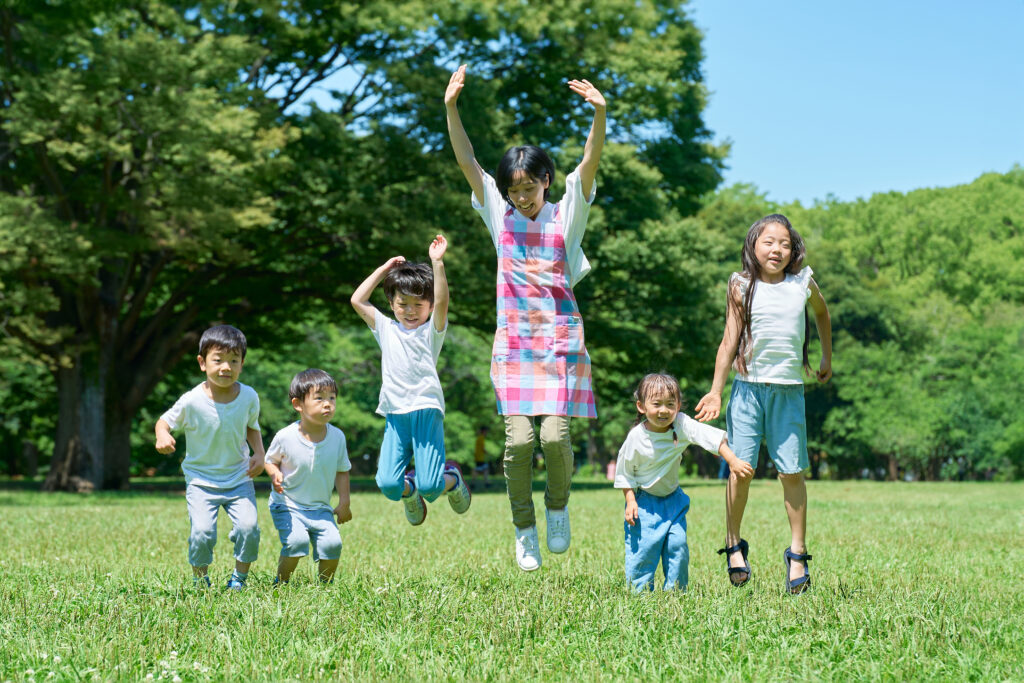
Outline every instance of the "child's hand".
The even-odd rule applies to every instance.
[[[352,515],[349,503],[340,503],[333,511],[340,525],[352,520]]]
[[[172,454],[175,450],[176,442],[172,435],[168,433],[163,434],[158,434],[156,437],[156,450],[162,454]]]
[[[250,478],[254,478],[263,472],[265,463],[264,456],[260,455],[254,455],[249,458],[249,465],[247,474]]]
[[[628,499],[625,506],[625,521],[632,526],[635,525],[638,518],[638,506],[635,500],[630,501]]]
[[[433,261],[441,261],[447,249],[447,242],[444,236],[439,233],[432,242],[428,250],[429,257]]]
[[[728,465],[731,473],[741,480],[746,480],[752,478],[754,474],[754,469],[750,464],[734,456],[726,461]]]
[[[444,98],[444,102],[446,106],[456,104],[459,95],[465,83],[465,77],[466,65],[461,65],[452,75],[446,90]]]
[[[831,362],[830,358],[822,357],[818,371],[816,375],[818,381],[826,384],[832,375]]]
[[[405,262],[406,260],[404,256],[399,255],[391,258],[387,261],[382,266],[384,270],[389,270],[394,267]]]
[[[567,82],[571,90],[581,96],[596,109],[603,109],[607,106],[605,99],[599,90],[586,80],[576,80],[574,79]]]
[[[271,482],[274,490],[279,494],[283,494],[283,475],[282,471],[278,469],[271,476]]]
[[[695,419],[701,422],[706,422],[716,418],[720,415],[721,405],[721,395],[713,392],[708,392],[697,404],[695,408]]]

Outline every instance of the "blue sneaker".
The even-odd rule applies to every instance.
[[[240,580],[233,576],[232,576],[227,580],[226,589],[236,591],[241,591],[245,589],[246,585],[244,581]]]
[[[193,587],[204,590],[211,587],[211,582],[209,576],[193,576]]]

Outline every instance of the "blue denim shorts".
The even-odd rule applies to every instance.
[[[332,511],[325,509],[307,510],[291,508],[280,504],[270,505],[271,516],[282,543],[281,557],[301,557],[307,555],[312,544],[314,561],[340,559],[342,542]]]
[[[754,383],[735,379],[726,413],[729,445],[739,459],[748,463],[753,467],[757,467],[759,447],[762,442],[766,444],[768,452],[778,471],[783,474],[797,474],[808,467],[804,388],[803,384],[782,384]]]

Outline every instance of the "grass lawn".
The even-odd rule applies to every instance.
[[[226,516],[222,515],[211,591],[195,591],[184,555],[188,524],[183,493],[174,490],[83,496],[0,489],[4,551],[0,560],[0,680],[156,679],[207,680],[465,679],[474,680],[863,679],[1022,680],[1024,607],[1020,586],[1024,561],[1024,484],[809,482],[809,545],[814,589],[798,598],[784,595],[782,551],[790,543],[779,484],[770,480],[753,484],[743,534],[750,543],[753,579],[744,590],[730,587],[718,549],[724,537],[724,486],[718,481],[691,481],[683,484],[692,501],[688,518],[691,559],[689,592],[631,595],[623,577],[622,495],[604,481],[580,479],[570,503],[574,543],[566,555],[544,554],[542,570],[526,575],[515,567],[509,508],[503,491],[477,493],[466,516],[455,516],[443,498],[431,506],[425,525],[414,529],[405,522],[401,506],[369,491],[353,494],[354,521],[342,527],[344,550],[334,586],[316,585],[308,558],[301,562],[292,584],[276,592],[270,587],[280,546],[267,509],[265,491],[258,492],[263,538],[248,590],[238,595],[222,589],[232,564]],[[542,492],[535,493],[543,548]]]

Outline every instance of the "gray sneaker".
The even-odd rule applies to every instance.
[[[421,525],[425,520],[427,513],[427,506],[422,496],[418,494],[414,482],[414,470],[410,470],[404,477],[410,488],[410,494],[402,498],[405,511],[405,515],[409,523],[414,526]]]
[[[444,474],[450,474],[456,478],[456,485],[449,491],[447,495],[449,503],[454,511],[459,514],[464,514],[470,508],[472,495],[464,480],[460,466],[454,462],[449,462],[445,464]]]

